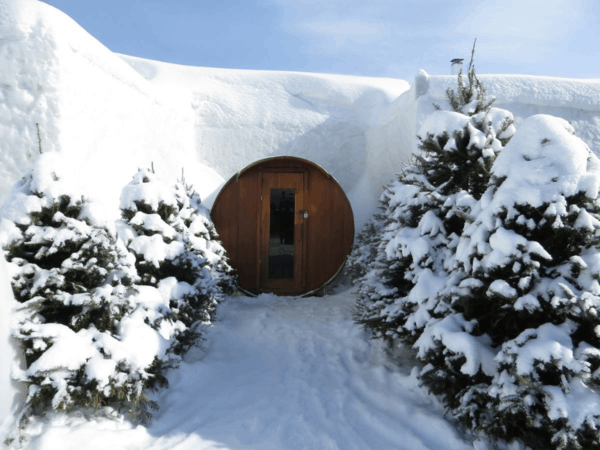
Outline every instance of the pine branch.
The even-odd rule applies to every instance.
[[[38,142],[39,153],[42,154],[42,146],[40,132],[39,127],[39,123],[36,123],[37,132]]]
[[[475,69],[474,68],[473,65],[475,52],[476,44],[477,39],[475,38],[471,54],[471,57],[469,65],[469,72],[470,72]]]

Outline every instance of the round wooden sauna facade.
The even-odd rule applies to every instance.
[[[230,265],[238,271],[240,288],[250,293],[271,292],[282,295],[301,295],[317,290],[334,278],[343,266],[352,248],[354,237],[354,218],[350,203],[338,182],[321,167],[307,160],[294,157],[280,156],[257,161],[233,176],[224,186],[216,198],[211,211],[211,216],[224,247],[228,253]]]

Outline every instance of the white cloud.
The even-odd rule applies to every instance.
[[[508,36],[533,40],[553,42],[573,33],[581,26],[583,10],[581,3],[576,1],[567,2],[563,0],[489,0],[473,4],[471,8],[465,8],[465,16],[459,15],[455,16],[454,28],[479,37],[493,37],[497,39]]]
[[[401,0],[329,0],[271,0],[281,7],[282,26],[287,32],[300,37],[304,42],[304,50],[314,55],[330,57],[332,63],[371,69],[371,73],[392,74],[401,66],[405,77],[421,68],[437,73],[448,73],[450,59],[456,57],[469,58],[473,39],[477,38],[476,66],[485,73],[532,73],[565,76],[562,60],[569,59],[574,62],[573,49],[580,55],[578,61],[586,61],[584,54],[593,55],[597,52],[590,38],[594,33],[600,10],[600,2],[595,7],[581,0]]]
[[[338,21],[320,21],[304,22],[297,25],[298,31],[323,37],[325,36],[333,39],[336,46],[340,46],[349,41],[359,44],[366,45],[388,34],[388,28],[385,24],[377,23],[371,23],[355,19],[349,19]]]

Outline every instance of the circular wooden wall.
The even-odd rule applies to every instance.
[[[350,203],[338,182],[321,167],[307,160],[294,157],[281,156],[266,159],[253,163],[235,175],[227,182],[218,195],[211,210],[212,219],[228,254],[231,266],[238,270],[240,287],[252,293],[271,292],[282,295],[299,295],[319,289],[334,277],[342,267],[352,248],[354,237],[354,220]],[[289,212],[286,216],[291,232],[285,236],[274,235],[283,219],[276,217],[280,210],[274,199],[281,201],[282,196],[286,198]],[[278,258],[288,258],[289,263],[284,272],[275,271]],[[294,257],[274,255],[280,251],[290,253],[290,248]]]

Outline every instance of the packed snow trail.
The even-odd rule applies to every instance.
[[[418,387],[415,377],[390,364],[380,342],[368,340],[366,334],[352,323],[351,312],[354,296],[348,288],[335,295],[308,298],[280,297],[265,293],[257,298],[231,297],[217,310],[217,319],[208,332],[205,351],[190,355],[180,369],[169,373],[170,388],[161,391],[157,400],[161,406],[149,428],[109,419],[88,422],[82,417],[57,415],[48,423],[40,423],[32,429],[36,435],[26,448],[43,450],[168,449],[240,449],[267,450],[280,449],[335,450],[396,449],[416,450],[433,449],[448,450],[473,449],[473,444],[463,440],[453,426],[443,418],[444,410],[434,399]],[[476,449],[485,448],[478,441]]]

